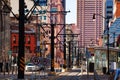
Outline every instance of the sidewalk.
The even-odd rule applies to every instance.
[[[61,72],[56,72],[56,74],[54,75],[48,75],[48,73],[47,72],[43,73],[39,73],[39,72],[31,74],[33,73],[31,72],[27,72],[24,77],[24,80],[54,80],[58,77]],[[17,77],[19,75],[15,74],[10,74],[12,73],[8,74],[6,71],[5,75],[2,73],[0,73],[0,80],[18,80]]]
[[[98,75],[99,78],[97,79],[95,78],[94,73],[88,73],[88,74],[85,72],[84,71],[82,75],[81,73],[80,80],[109,80],[109,75],[104,75],[102,74],[103,75]]]
[[[47,75],[45,72],[45,74],[40,76],[38,72],[36,75],[34,74],[29,73],[25,74],[25,76],[24,80],[57,80],[57,79],[60,75],[61,74],[65,72],[56,72],[56,74],[54,75]],[[90,71],[87,75],[87,72],[83,72],[83,73],[80,72],[79,76],[79,80],[109,80],[111,79],[108,79],[110,75],[102,75],[104,74],[98,75],[98,77],[99,78],[95,79],[94,74],[95,73],[90,73]],[[17,74],[15,75],[10,74],[9,76],[6,72],[6,75],[0,74],[0,80],[17,80]],[[67,72],[73,72],[71,71],[75,72],[79,70],[72,70]]]

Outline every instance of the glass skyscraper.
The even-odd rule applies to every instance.
[[[105,13],[105,17],[108,19],[112,19],[113,17],[113,0],[106,0]],[[109,24],[107,20],[105,23],[105,30],[108,25]]]

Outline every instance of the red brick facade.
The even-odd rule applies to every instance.
[[[28,54],[32,56],[33,55],[35,55],[36,51],[36,39],[35,32],[34,32],[27,28],[25,28],[25,56]],[[11,45],[12,55],[15,56],[15,54],[18,54],[19,44],[19,39],[18,26],[11,26]]]
[[[28,53],[35,53],[36,41],[35,42],[36,39],[34,34],[25,34],[25,52]],[[18,53],[18,33],[11,33],[11,48],[13,52],[14,53]]]

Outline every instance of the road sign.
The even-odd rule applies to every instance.
[[[43,58],[41,57],[39,58],[40,62],[39,64],[41,64],[45,66],[48,66],[52,63],[49,61],[52,61],[48,58]]]
[[[36,65],[37,65],[41,62],[40,61],[38,57],[32,57],[31,60],[32,63]]]

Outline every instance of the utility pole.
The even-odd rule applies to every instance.
[[[24,0],[19,0],[19,46],[18,59],[18,79],[24,79],[24,71],[25,65],[24,52],[24,22],[25,18],[24,11]]]
[[[36,36],[37,40],[36,38],[37,42],[36,40],[37,44],[36,43],[37,46],[36,50],[37,52],[37,56],[41,57],[41,56],[40,43],[40,26],[38,24],[38,14],[36,12]]]
[[[66,69],[66,35],[64,38],[64,64],[63,68]],[[64,5],[63,3],[64,7],[64,11],[66,11],[66,5],[65,7],[66,1],[67,0],[64,0]],[[66,18],[66,13],[64,13],[64,24],[66,24],[66,20],[65,22]],[[64,35],[66,32],[66,25],[64,25],[65,29],[64,27]]]
[[[51,71],[54,72],[54,24],[52,22],[51,27]]]
[[[70,69],[71,65],[71,41],[69,41],[69,61],[68,65],[69,64],[68,66]]]
[[[80,60],[79,56],[80,58],[80,52],[79,54],[80,51],[78,46],[78,57],[77,62],[78,60],[77,66],[79,66]]]

